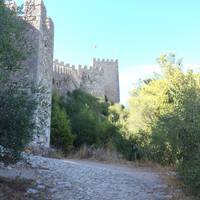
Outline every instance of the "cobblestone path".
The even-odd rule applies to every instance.
[[[167,185],[164,184],[158,173],[147,170],[131,168],[106,164],[101,164],[93,162],[83,161],[61,160],[37,157],[32,157],[31,162],[33,167],[37,168],[36,172],[38,188],[48,188],[48,192],[47,199],[60,200],[165,200],[170,199],[171,196],[168,191]]]

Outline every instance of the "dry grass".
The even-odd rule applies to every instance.
[[[44,156],[45,157],[58,159],[62,159],[66,157],[65,156],[64,154],[61,150],[55,149],[53,151],[47,152],[49,153]]]
[[[163,178],[168,185],[169,188],[172,192],[172,196],[171,200],[199,200],[200,198],[195,195],[193,195],[192,191],[187,187],[186,187],[180,179],[181,178],[177,177],[176,173],[170,173],[169,171],[163,174],[162,175]]]
[[[133,168],[134,167],[137,167],[141,169],[148,169],[155,172],[160,174],[161,177],[168,186],[168,190],[172,193],[172,198],[169,200],[200,200],[200,196],[196,195],[187,187],[186,187],[180,179],[175,171],[175,169],[173,166],[169,167],[165,167],[158,164],[157,163],[146,160],[140,160],[142,161],[135,162],[134,166],[132,163]]]
[[[73,159],[84,159],[96,161],[111,163],[126,163],[126,160],[124,159],[122,158],[124,157],[115,151],[112,151],[108,149],[100,148],[94,149],[96,148],[89,147],[85,145],[78,150],[78,151],[73,153],[69,155],[68,154],[68,158]]]
[[[50,147],[52,148],[49,148],[41,146],[37,147],[38,146],[29,146],[31,147],[27,147],[25,150],[26,153],[39,156],[54,158],[63,158],[64,156],[63,152],[61,150]]]
[[[26,194],[27,189],[31,187],[33,184],[33,182],[29,180],[22,180],[16,179],[14,180],[0,177],[0,199],[3,200],[24,200],[29,199]]]
[[[172,167],[165,167],[154,162],[153,162],[146,160],[144,161],[140,161],[134,166],[141,168],[149,169],[152,171],[158,172],[168,186],[169,190],[172,191],[172,198],[169,200],[200,200],[200,197],[197,197],[197,195],[193,195],[193,193],[189,188],[185,186],[176,172],[175,167],[171,166]]]
[[[35,182],[32,180],[27,180],[16,178],[17,179],[12,179],[0,177],[0,200],[38,200],[51,199],[48,194],[46,188],[44,189],[39,189],[41,190],[36,189],[36,186]],[[37,193],[35,194],[27,193],[27,190],[31,188],[31,189],[35,189],[37,190]]]

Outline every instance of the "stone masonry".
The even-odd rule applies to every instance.
[[[51,108],[52,86],[52,74],[53,56],[54,34],[54,26],[51,18],[48,18],[46,14],[46,9],[42,0],[25,0],[25,10],[24,19],[32,28],[27,29],[28,33],[29,40],[33,46],[33,52],[28,60],[28,65],[35,69],[35,71],[33,75],[33,79],[37,89],[38,89],[38,102],[39,104],[36,113],[36,132],[35,136],[34,143],[41,145],[50,146],[50,138]]]
[[[35,90],[33,95],[37,100],[37,108],[35,112],[34,121],[36,126],[34,138],[32,145],[36,146],[40,145],[44,146],[49,147],[50,141],[50,131],[51,109],[52,85],[53,54],[54,38],[54,26],[51,18],[48,18],[46,14],[46,9],[42,0],[25,0],[24,5],[24,14],[21,18],[25,25],[25,36],[27,43],[24,47],[29,52],[27,60],[23,63],[24,67],[23,68],[16,76],[20,79],[27,80],[27,82],[31,87],[33,86]],[[7,6],[11,9],[16,10],[18,5],[13,1],[8,1]]]
[[[80,64],[77,69],[74,65],[70,66],[69,64],[64,64],[64,62],[60,62],[57,60],[54,61],[53,72],[53,88],[58,91],[62,94],[65,94],[74,90],[80,88],[95,96],[105,98],[112,102],[120,102],[119,83],[118,64],[118,60],[107,60],[93,59],[93,66],[89,67],[85,66],[83,68]]]

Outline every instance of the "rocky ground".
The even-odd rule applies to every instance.
[[[27,160],[30,165],[30,168],[24,167],[23,170],[19,163],[15,168],[11,167],[0,167],[0,177],[21,178],[28,180],[34,180],[34,184],[30,185],[29,186],[26,191],[26,195],[27,199],[41,199],[64,200],[167,200],[172,198],[172,195],[168,187],[161,177],[159,173],[154,170],[136,168],[119,165],[104,164],[100,163],[86,161],[72,160],[63,160],[53,159],[36,156],[32,156]],[[7,199],[0,195],[1,199]]]

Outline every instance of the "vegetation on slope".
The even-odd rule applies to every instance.
[[[125,112],[123,107],[119,105],[112,105],[85,92],[81,90],[75,90],[74,92],[70,93],[65,97],[60,97],[55,92],[53,96],[52,117],[52,129],[51,135],[52,139],[51,141],[54,146],[64,149],[66,153],[69,153],[69,150],[77,150],[81,148],[85,145],[90,146],[95,149],[100,148],[108,149],[113,150],[118,150],[122,153],[128,158],[130,157],[130,152],[131,150],[129,142],[126,138],[121,135],[120,128],[122,131],[122,119]],[[67,140],[61,144],[58,142],[59,138],[63,141],[62,138],[64,134]],[[68,131],[63,128],[62,123],[67,124],[68,126]],[[59,110],[56,111],[55,108],[59,103]],[[58,132],[56,129],[59,125],[61,129]],[[56,115],[60,115],[60,117],[56,117]],[[54,100],[57,99],[57,102]]]
[[[159,62],[163,72],[159,79],[153,80],[147,83],[145,83],[139,88],[134,89],[130,98],[128,125],[128,130],[136,142],[140,150],[142,157],[158,162],[164,165],[172,165],[178,168],[186,184],[193,188],[200,189],[200,183],[200,120],[200,78],[199,74],[195,74],[191,71],[184,73],[181,69],[181,63],[177,63],[168,55],[164,55],[159,58]]]

